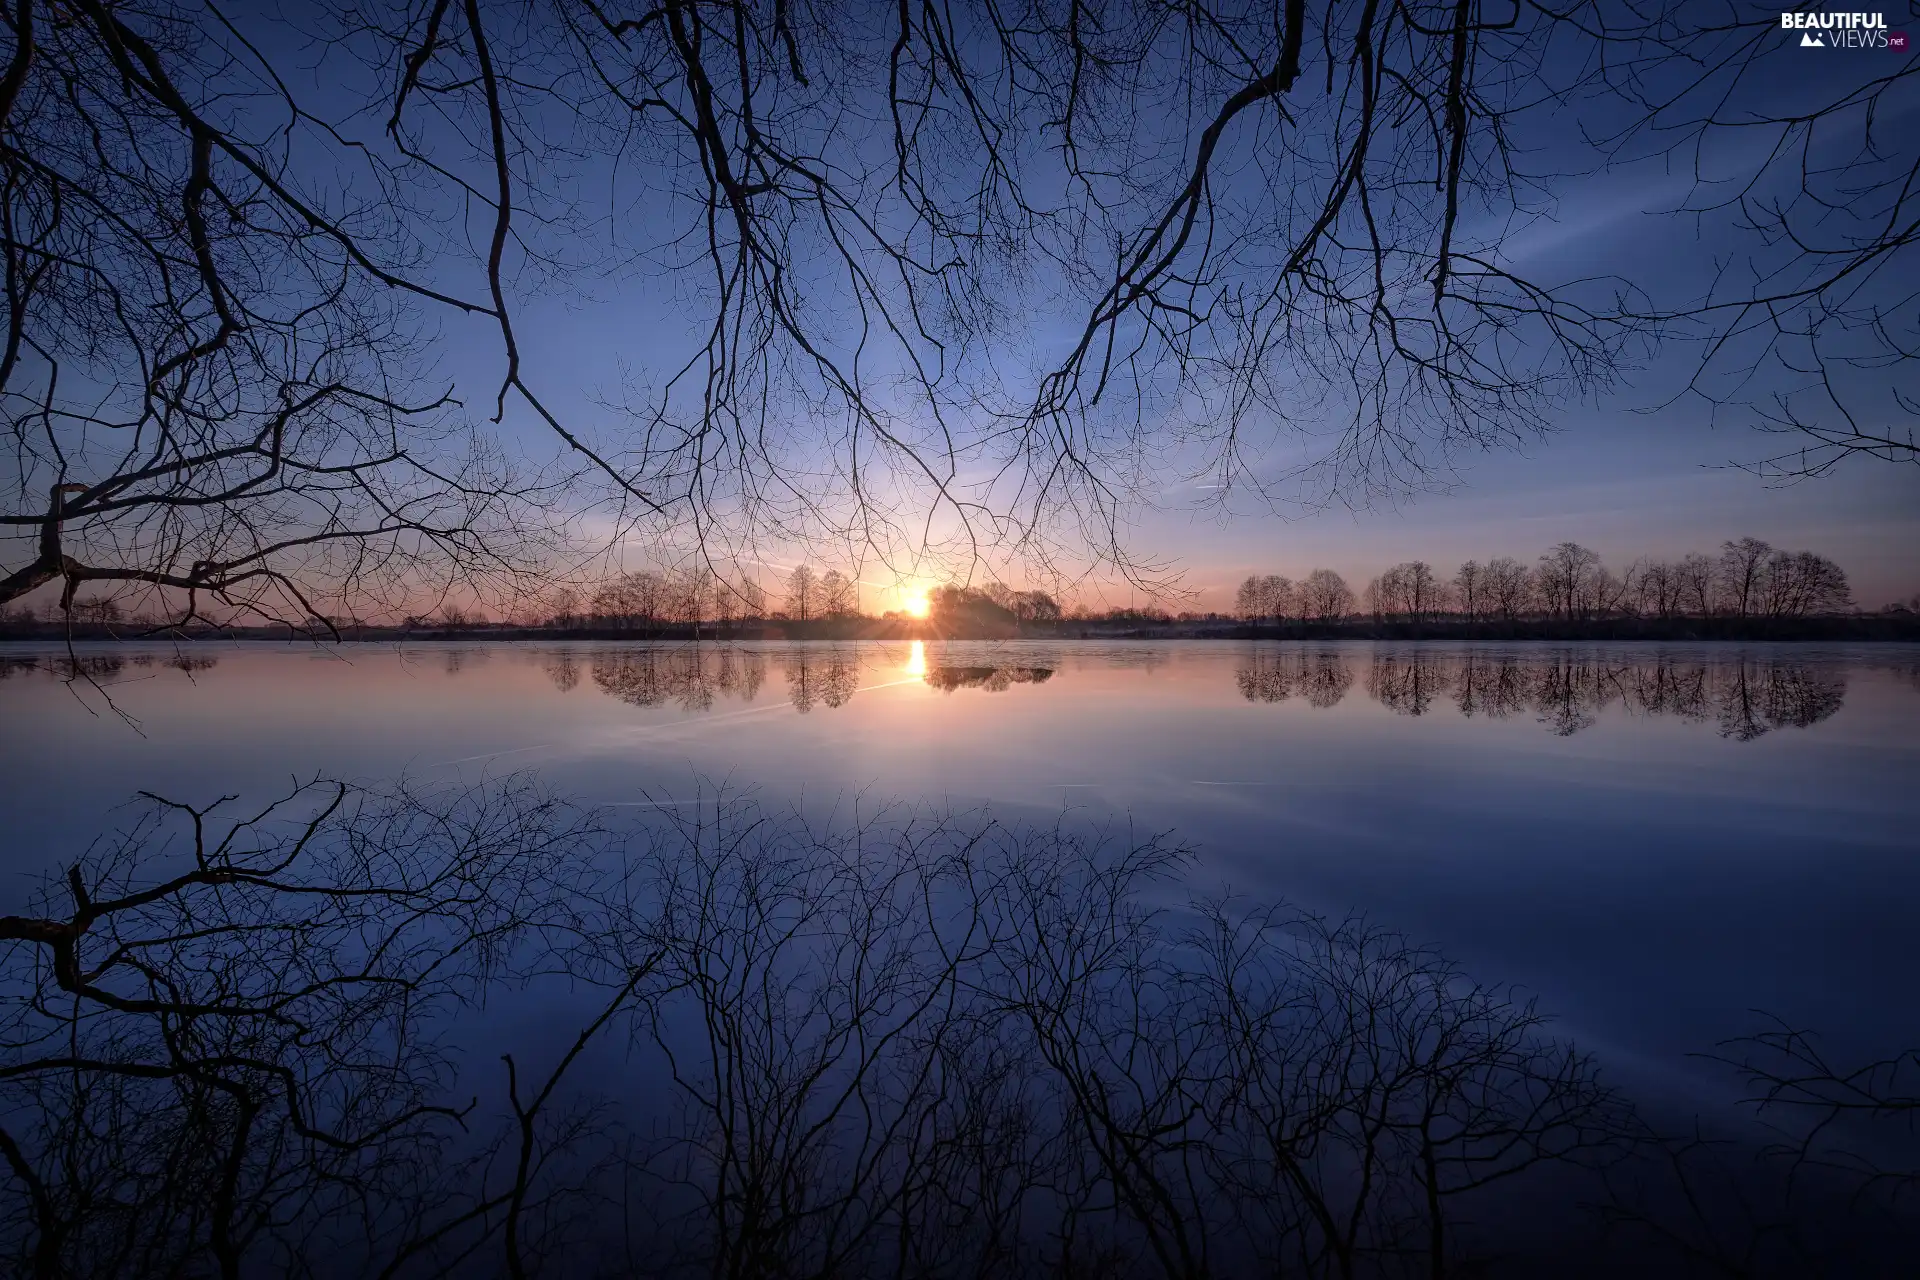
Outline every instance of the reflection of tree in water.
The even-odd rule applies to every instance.
[[[1630,683],[1628,703],[1651,715],[1664,715],[1692,721],[1703,721],[1707,718],[1710,700],[1709,667],[1704,663],[1675,661],[1663,657],[1654,662],[1633,665],[1626,678]]]
[[[1830,717],[1843,703],[1847,683],[1843,671],[1790,658],[1703,660],[1658,653],[1642,657],[1594,656],[1554,651],[1536,655],[1414,650],[1375,650],[1365,680],[1369,695],[1398,714],[1417,716],[1429,713],[1440,699],[1449,698],[1460,715],[1499,718],[1531,714],[1557,736],[1570,736],[1593,726],[1610,705],[1631,714],[1718,722],[1722,735],[1746,742],[1780,727],[1807,727]],[[1244,656],[1235,675],[1240,691],[1248,701],[1277,702],[1311,687],[1309,672],[1328,680],[1337,670],[1345,679],[1320,706],[1336,702],[1352,680],[1338,654],[1258,649]]]
[[[1528,682],[1520,663],[1510,656],[1491,659],[1470,654],[1455,679],[1455,704],[1461,714],[1468,717],[1482,715],[1498,719],[1517,715],[1526,708],[1528,700]]]
[[[1601,664],[1557,655],[1530,668],[1533,704],[1539,720],[1556,736],[1570,736],[1597,723],[1599,710],[1624,695],[1615,669]]]
[[[572,650],[563,650],[546,655],[544,663],[545,673],[556,689],[563,693],[569,692],[578,686],[581,679],[578,660]]]
[[[0,1104],[13,1197],[0,1212],[0,1252],[40,1275],[335,1274],[306,1264],[319,1239],[341,1275],[595,1271],[587,1223],[625,1224],[615,1246],[654,1259],[647,1275],[1058,1275],[1050,1256],[1110,1258],[1087,1274],[1126,1275],[1126,1254],[1195,1258],[1159,1274],[1224,1275],[1305,1256],[1309,1268],[1428,1249],[1482,1179],[1577,1153],[1619,1108],[1584,1056],[1548,1036],[1535,1012],[1382,929],[1295,912],[1201,906],[1202,935],[1164,924],[1138,897],[1186,864],[1181,849],[1005,827],[985,815],[892,814],[834,834],[727,800],[618,857],[583,816],[516,783],[437,798],[307,787],[265,822],[227,824],[166,805],[0,930]],[[462,1079],[435,1049],[434,1019],[477,1008],[487,990],[538,970],[595,994],[553,1044],[518,1044],[499,1075]],[[623,1133],[619,1113],[556,1091],[579,1046],[595,1039],[626,1050],[671,1096]],[[198,870],[176,880],[157,861],[165,827],[189,831]],[[473,1159],[450,1158],[460,1130],[476,1133]],[[590,1192],[609,1213],[568,1215]]]
[[[446,650],[444,656],[444,669],[447,675],[457,675],[466,670],[486,665],[492,660],[492,650],[486,647],[455,644]]]
[[[1425,660],[1417,654],[1409,658],[1384,657],[1376,654],[1368,670],[1365,687],[1369,695],[1398,714],[1417,716],[1425,714],[1437,697],[1452,688],[1454,671],[1438,663]]]
[[[929,668],[922,677],[926,684],[949,694],[961,688],[976,688],[991,692],[1003,692],[1015,684],[1037,684],[1047,682],[1054,673],[1054,668],[1021,666],[941,666]]]
[[[1741,662],[1724,671],[1716,671],[1713,692],[1721,735],[1748,742],[1778,727],[1808,727],[1834,714],[1844,702],[1845,682],[1841,676],[1800,664],[1785,662]]]
[[[1259,649],[1247,656],[1237,672],[1237,682],[1244,697],[1251,701],[1277,703],[1297,694],[1318,710],[1330,708],[1342,700],[1353,684],[1353,675],[1343,657],[1334,650],[1271,650]]]
[[[157,665],[189,675],[209,670],[219,664],[216,657],[177,653],[159,659],[153,654],[97,654],[46,656],[0,656],[0,679],[25,676],[38,672],[59,680],[85,679],[99,681],[119,676],[129,667],[150,668]]]
[[[766,658],[760,652],[725,646],[684,645],[671,647],[607,650],[590,654],[593,681],[604,692],[634,706],[649,707],[675,702],[687,711],[708,711],[720,697],[752,701],[765,681]],[[559,685],[562,675],[553,663],[548,664],[548,675]]]
[[[860,663],[857,651],[847,647],[823,649],[805,647],[791,650],[784,659],[789,701],[798,712],[806,715],[818,701],[833,709],[844,706],[857,691]]]
[[[30,916],[0,918],[0,1252],[11,1273],[53,1276],[483,1274],[1162,1277],[1460,1275],[1506,1242],[1481,1225],[1501,1218],[1486,1189],[1544,1172],[1520,1201],[1581,1230],[1574,1199],[1596,1192],[1611,1224],[1635,1224],[1695,1264],[1694,1233],[1734,1253],[1770,1229],[1695,1194],[1720,1143],[1664,1137],[1526,1002],[1381,927],[1237,900],[1196,902],[1176,920],[1153,908],[1189,857],[1173,844],[1006,825],[985,814],[892,810],[831,831],[721,795],[616,842],[592,817],[513,779],[472,791],[374,794],[314,783],[250,822],[156,801],[144,820],[47,883]],[[1802,1034],[1781,1028],[1722,1049],[1766,1112],[1823,1136],[1837,1114],[1913,1109],[1913,1055],[1855,1070],[1828,1064]],[[444,1055],[439,1033],[537,974],[580,994],[574,1020],[530,1019],[498,1070]],[[1881,1213],[1920,1177],[1839,1160],[1830,1144],[1795,1147],[1788,1196],[1824,1162],[1865,1213]],[[625,1063],[599,1099],[566,1075],[587,1049]],[[1683,1182],[1636,1192],[1645,1173]],[[1802,1265],[1778,1274],[1864,1274]],[[1593,1255],[1613,1238],[1590,1220]]]
[[[127,662],[122,656],[110,654],[54,658],[48,661],[46,668],[55,678],[64,680],[81,679],[103,680],[118,676],[125,668]]]
[[[361,1275],[378,1273],[402,1242],[417,1245],[421,1262],[476,1235],[458,1221],[482,1199],[448,1144],[466,1122],[437,1039],[440,1020],[511,977],[513,958],[576,912],[597,831],[523,781],[450,795],[306,784],[250,819],[154,800],[136,824],[44,888],[30,916],[0,919],[0,1153],[9,1189],[0,1216],[0,1255],[34,1276]],[[420,1228],[430,1220],[455,1229],[443,1242]],[[316,1239],[325,1238],[329,1264],[314,1263]]]

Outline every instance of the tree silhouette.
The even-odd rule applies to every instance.
[[[1303,616],[1322,623],[1337,621],[1351,612],[1354,603],[1352,591],[1340,575],[1331,570],[1314,569],[1300,585],[1299,594],[1301,611]]]
[[[787,585],[787,612],[792,619],[802,622],[810,621],[820,613],[819,600],[819,584],[811,568],[803,564],[795,568],[789,575]]]
[[[1671,8],[1528,8],[1499,23],[1446,3],[1347,10],[1111,7],[1091,26],[1073,9],[1008,19],[996,9],[575,8],[429,0],[381,13],[321,6],[262,17],[167,1],[135,9],[79,0],[8,9],[0,108],[7,336],[0,348],[0,400],[13,444],[0,603],[47,584],[135,583],[192,601],[310,621],[329,597],[405,611],[402,595],[464,594],[539,565],[566,512],[605,499],[613,528],[694,548],[712,566],[769,539],[971,559],[996,549],[1051,564],[1070,549],[1145,581],[1157,573],[1121,542],[1124,516],[1171,472],[1210,483],[1214,502],[1381,498],[1421,489],[1445,458],[1531,437],[1563,396],[1604,383],[1656,331],[1686,331],[1716,360],[1757,358],[1776,402],[1759,420],[1817,441],[1792,470],[1821,470],[1831,452],[1913,457],[1904,400],[1859,408],[1843,372],[1906,352],[1912,327],[1884,285],[1911,251],[1902,138],[1872,123],[1902,71],[1799,113],[1730,121],[1703,109],[1711,84],[1745,102],[1770,23],[1732,23],[1703,34]],[[1517,164],[1511,139],[1578,108],[1600,124],[1565,147],[1589,168],[1771,130],[1751,185],[1701,211],[1742,261],[1699,301],[1655,298],[1663,283],[1526,277],[1503,243],[1559,186]],[[558,399],[526,331],[544,294],[589,280],[642,280],[669,298],[655,360],[588,413]],[[1839,170],[1776,173],[1815,130],[1843,129],[1871,216],[1849,222]],[[494,377],[468,407],[432,378],[435,351],[490,329]],[[471,418],[539,426],[567,466],[521,476]],[[1036,347],[1017,375],[1001,355],[1039,313],[1064,340]],[[1776,207],[1757,196],[1776,175],[1801,194]],[[1723,404],[1737,397],[1703,376],[1694,389]],[[1277,445],[1295,449],[1284,468],[1257,465]]]
[[[855,586],[840,570],[829,569],[819,579],[815,589],[818,599],[817,612],[823,616],[836,618],[850,616],[856,612]]]

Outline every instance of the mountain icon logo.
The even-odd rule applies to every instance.
[[[1803,32],[1800,47],[1806,48],[1810,47],[1825,48],[1824,40],[1820,36],[1810,32]]]

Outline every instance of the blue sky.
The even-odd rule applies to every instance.
[[[1751,415],[1676,396],[1693,370],[1698,349],[1673,340],[1594,399],[1559,403],[1541,423],[1542,437],[1515,450],[1460,455],[1445,490],[1369,507],[1291,508],[1278,516],[1243,505],[1231,521],[1194,507],[1209,495],[1192,484],[1171,483],[1134,517],[1132,544],[1144,556],[1174,562],[1199,606],[1225,606],[1239,577],[1254,571],[1299,575],[1316,566],[1335,567],[1357,585],[1392,562],[1420,557],[1448,570],[1464,558],[1512,555],[1525,560],[1568,538],[1596,548],[1616,568],[1638,557],[1714,550],[1722,540],[1753,534],[1782,547],[1825,552],[1849,570],[1859,605],[1873,607],[1920,592],[1920,467],[1859,459],[1826,477],[1780,486],[1735,467],[1792,448],[1792,440],[1750,430]],[[1687,202],[1709,203],[1719,181],[1748,172],[1777,135],[1737,130],[1705,153],[1642,157],[1597,174],[1552,182],[1553,198],[1524,220],[1483,214],[1462,233],[1498,250],[1502,263],[1548,283],[1608,274],[1667,302],[1705,295],[1715,271],[1739,259],[1738,240],[1724,215],[1687,213]],[[519,330],[530,381],[582,433],[617,451],[624,427],[601,403],[678,366],[706,318],[669,277],[635,274],[554,279],[519,302]],[[1862,54],[1816,55],[1784,39],[1764,49],[1746,88],[1770,106],[1809,101],[1891,68]],[[441,367],[470,406],[491,408],[501,357],[497,333],[482,323],[442,320]],[[1544,172],[1619,121],[1577,106],[1533,114],[1519,137],[1523,166]],[[1074,330],[1060,315],[1037,314],[1030,328],[998,335],[993,361],[1045,360]],[[1880,104],[1881,126],[1896,128],[1920,106],[1920,95],[1908,84]],[[510,411],[504,430],[537,455],[552,442],[523,412]],[[1870,397],[1913,384],[1906,366],[1855,376]],[[657,211],[642,199],[625,232],[644,235]]]

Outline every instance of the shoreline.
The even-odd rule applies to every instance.
[[[1171,621],[1164,624],[1064,623],[1016,628],[941,627],[929,622],[863,619],[804,624],[776,623],[695,628],[687,625],[636,628],[485,625],[447,628],[357,626],[323,627],[143,627],[136,624],[14,627],[0,632],[0,643],[148,643],[156,641],[230,641],[350,643],[543,643],[823,641],[1044,641],[1135,640],[1153,642],[1208,640],[1517,642],[1521,641],[1699,643],[1722,642],[1920,642],[1920,614],[1898,613],[1793,619],[1718,618],[1554,620],[1389,622],[1370,619],[1260,626],[1222,621]]]

